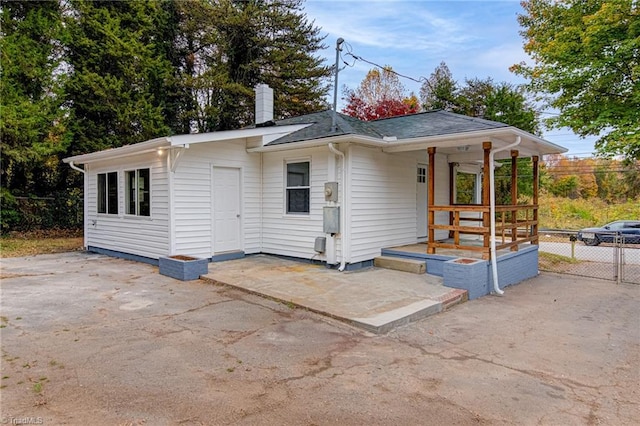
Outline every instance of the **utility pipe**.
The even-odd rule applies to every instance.
[[[335,147],[333,143],[329,143],[328,147],[331,152],[341,158],[341,172],[342,176],[341,180],[342,188],[339,188],[340,200],[340,222],[341,244],[341,261],[339,269],[340,272],[344,271],[346,264],[346,246],[345,242],[346,238],[346,225],[345,220],[346,210],[345,206],[346,196],[345,194],[346,182],[345,154],[337,149]]]
[[[490,151],[489,156],[489,160],[490,168],[489,166],[490,192],[490,241],[491,261],[493,280],[493,289],[496,294],[501,296],[505,293],[500,289],[499,285],[497,269],[497,259],[495,233],[496,228],[495,211],[495,177],[494,168],[495,170],[494,157],[495,153],[503,151],[514,147],[520,144],[521,140],[521,136],[517,136],[516,141],[513,143]]]

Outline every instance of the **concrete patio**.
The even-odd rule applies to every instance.
[[[428,274],[416,274],[377,268],[348,272],[342,272],[322,266],[265,255],[255,255],[241,259],[209,264],[209,273],[200,278],[206,281],[223,284],[309,310],[347,323],[375,333],[385,333],[394,328],[442,311],[467,299],[467,291],[444,287],[442,278]]]

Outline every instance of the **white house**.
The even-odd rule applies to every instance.
[[[317,261],[345,269],[367,265],[385,249],[427,241],[427,254],[437,255],[437,250],[466,249],[479,251],[484,259],[490,259],[490,211],[494,219],[502,212],[516,212],[499,222],[493,235],[503,233],[500,248],[517,249],[519,245],[537,243],[537,192],[532,206],[503,206],[490,210],[491,180],[480,172],[493,168],[495,159],[534,157],[534,175],[537,175],[537,159],[544,154],[562,153],[566,150],[541,138],[505,124],[438,111],[365,122],[329,110],[274,122],[272,115],[272,90],[262,85],[257,87],[256,127],[237,130],[163,137],[136,144],[67,158],[63,161],[84,173],[85,246],[89,250],[156,263],[161,256],[182,255],[220,260],[258,253],[264,253]],[[456,204],[455,177],[462,172],[477,176],[472,205]],[[464,234],[484,235],[484,245],[465,247]],[[519,212],[529,215],[519,221]]]

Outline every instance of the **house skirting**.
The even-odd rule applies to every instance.
[[[493,275],[490,261],[475,259],[456,258],[443,263],[443,284],[449,287],[467,290],[469,299],[471,300],[491,293],[493,288]],[[497,259],[498,280],[500,289],[520,282],[538,275],[538,245],[531,246],[502,256]]]
[[[473,299],[490,294],[493,288],[493,275],[490,261],[479,259],[469,259],[460,257],[419,253],[389,249],[382,249],[382,255],[421,260],[425,261],[427,268],[427,273],[443,277],[443,284],[449,287],[467,290],[469,299]],[[497,266],[499,282],[499,288],[503,288],[523,281],[538,275],[538,245],[532,245],[521,247],[519,251],[500,255],[497,259]]]
[[[87,246],[87,251],[100,254],[123,259],[128,260],[136,261],[149,264],[156,266],[160,265],[159,264],[159,260],[157,259],[147,257],[120,251],[91,246]]]

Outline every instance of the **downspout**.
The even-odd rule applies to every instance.
[[[497,265],[496,243],[495,234],[496,227],[495,212],[495,175],[494,171],[495,167],[494,162],[494,154],[514,147],[520,144],[521,140],[521,136],[517,136],[516,141],[513,143],[490,151],[489,158],[490,200],[490,241],[491,261],[493,280],[493,289],[496,294],[501,296],[505,293],[500,289],[498,280]]]
[[[71,161],[70,160],[69,165],[71,168],[84,174],[85,172],[85,170],[80,168],[75,165],[73,161]]]
[[[339,191],[340,195],[340,220],[341,242],[341,261],[339,269],[340,272],[344,271],[346,264],[346,247],[345,243],[346,237],[346,227],[345,220],[346,210],[345,206],[346,197],[345,193],[346,183],[346,169],[345,154],[337,149],[335,147],[333,143],[329,143],[328,147],[331,152],[341,158],[342,187]]]
[[[73,161],[69,161],[69,166],[74,170],[81,172],[83,175],[83,211],[83,248],[86,249],[88,245],[88,225],[87,221],[88,213],[87,201],[88,181],[88,176],[85,170],[76,166]]]

